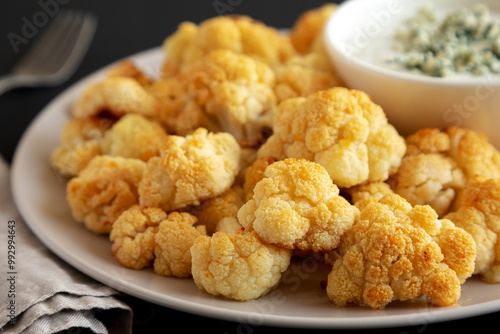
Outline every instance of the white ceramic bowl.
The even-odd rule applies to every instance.
[[[403,136],[425,127],[446,127],[454,125],[468,127],[486,134],[493,144],[500,148],[500,75],[490,75],[482,77],[462,76],[441,78],[426,76],[392,68],[384,62],[395,53],[391,51],[391,41],[397,28],[402,26],[406,20],[414,16],[419,8],[429,0],[349,0],[340,5],[326,23],[324,34],[326,46],[336,70],[349,88],[358,89],[366,92],[373,98],[374,102],[382,106],[389,120]],[[477,2],[469,0],[434,0],[432,3],[438,15],[443,15],[460,6],[471,8]],[[500,0],[482,0],[490,9],[494,18],[500,18]]]

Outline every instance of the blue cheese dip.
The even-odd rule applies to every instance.
[[[462,8],[449,12],[442,20],[439,21],[431,4],[427,4],[420,9],[416,16],[407,21],[405,26],[397,30],[394,36],[394,42],[393,49],[400,54],[394,58],[390,58],[387,63],[396,63],[410,71],[436,77],[447,77],[459,74],[469,74],[477,76],[500,73],[500,22],[492,18],[489,8],[483,4],[477,4],[472,9]]]

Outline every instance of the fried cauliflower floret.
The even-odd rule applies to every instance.
[[[361,210],[362,209],[371,202],[376,202],[385,196],[394,193],[388,183],[381,181],[373,182],[349,188],[348,192],[351,197],[351,202]]]
[[[336,306],[346,306],[352,304],[378,309],[383,308],[394,300],[413,301],[425,294],[433,305],[442,306],[455,305],[461,294],[460,282],[455,272],[443,262],[444,258],[438,245],[424,229],[412,226],[408,221],[408,216],[400,214],[389,206],[381,203],[371,202],[361,212],[359,220],[345,236],[339,249],[340,258],[335,261],[327,281],[327,294]]]
[[[276,85],[274,88],[278,103],[289,98],[296,97],[303,97],[316,92],[334,87],[343,85],[330,63],[329,57],[325,54],[316,52],[305,55],[299,55],[291,57],[286,63],[275,68],[276,80]]]
[[[291,257],[291,251],[264,243],[255,232],[235,234],[220,231],[210,236],[201,236],[196,239],[194,244],[191,248],[192,264],[192,273],[195,284],[202,290],[216,296],[223,296],[232,300],[245,301],[256,299],[266,294],[280,282],[281,274],[288,268]]]
[[[439,153],[429,153],[405,156],[402,160],[401,165],[396,175],[394,185],[394,192],[402,196],[406,199],[413,205],[421,205],[428,204],[437,212],[440,217],[448,212],[457,194],[465,185],[465,177],[462,171],[452,159]]]
[[[268,65],[243,54],[238,54],[228,50],[216,50],[209,53],[198,61],[194,63],[190,69],[179,75],[180,84],[185,86],[187,96],[203,109],[210,119],[216,119],[222,131],[231,133],[238,140],[249,140],[257,137],[262,126],[270,124],[265,117],[275,108],[276,98],[272,88],[274,84],[274,73]]]
[[[199,224],[205,225],[208,234],[214,233],[217,225],[221,219],[228,217],[237,217],[237,212],[244,203],[238,191],[232,188],[219,196],[204,201],[199,208],[198,207],[195,214],[198,219]]]
[[[290,39],[293,46],[299,53],[304,54],[311,52],[318,39],[322,38],[323,28],[327,20],[333,13],[337,6],[336,4],[328,3],[316,8],[312,9],[305,12],[300,15],[294,24],[290,32]]]
[[[272,157],[261,157],[257,159],[247,168],[245,176],[245,180],[243,188],[245,195],[245,202],[253,198],[253,190],[255,186],[259,181],[265,177],[264,173],[267,167],[276,161],[276,159]]]
[[[444,217],[454,222],[453,223],[467,231],[473,238],[476,244],[476,251],[475,268],[474,273],[483,277],[485,281],[492,283],[500,283],[500,245],[500,179],[477,176],[470,180],[458,200],[458,209]]]
[[[477,175],[481,175],[490,178],[500,178],[500,153],[488,140],[486,136],[478,132],[458,127],[451,127],[446,129],[446,132],[450,138],[450,149],[449,153],[450,157],[456,161],[458,165],[464,172],[467,178],[471,178]]]
[[[406,147],[403,139],[389,123],[381,107],[373,103],[368,95],[363,92],[340,87],[336,87],[303,97],[293,98],[281,102],[275,112],[273,122],[273,134],[258,151],[258,157],[271,156],[281,160],[285,158],[301,158],[316,162],[325,168],[336,185],[340,187],[350,187],[367,182],[382,181],[388,178],[389,174],[395,172],[399,166]]]
[[[116,220],[112,227],[109,237],[112,244],[112,252],[118,262],[125,267],[138,270],[147,267],[151,266],[154,259],[155,241],[155,234],[157,233],[159,224],[167,218],[167,214],[162,210],[158,208],[153,208],[143,207],[136,204],[123,212]]]
[[[93,158],[77,177],[72,178],[67,185],[67,200],[71,209],[73,217],[76,221],[81,222],[90,230],[97,233],[110,233],[113,224],[120,215],[124,211],[133,205],[138,203],[138,192],[137,188],[146,168],[145,162],[135,159],[100,155]]]
[[[101,146],[105,133],[112,125],[112,121],[104,118],[90,117],[84,118],[72,118],[65,123],[60,134],[60,145],[51,152],[50,163],[51,167],[60,175],[64,177],[69,177],[76,176],[88,163],[94,157],[103,153]]]
[[[153,157],[148,160],[146,170],[138,188],[140,203],[146,206],[160,207],[166,211],[176,210],[191,205],[200,205],[202,200],[218,196],[230,189],[239,170],[240,148],[234,137],[226,133],[209,133],[206,129],[200,128],[191,135],[184,137],[169,135],[166,140],[159,157]]]
[[[278,64],[296,52],[287,37],[281,34],[277,30],[246,16],[221,16],[205,20],[198,25],[188,22],[181,23],[176,32],[168,37],[164,42],[163,47],[165,54],[168,55],[163,67],[164,76],[176,74],[187,69],[204,56],[212,51],[221,49],[250,56],[271,66]]]
[[[131,78],[137,81],[141,86],[145,87],[149,87],[153,84],[155,80],[148,75],[141,69],[130,59],[125,60],[121,61],[116,64],[109,69],[106,74],[109,77],[126,77]]]
[[[173,212],[168,215],[168,218],[160,222],[157,233],[153,236],[155,245],[154,250],[154,273],[163,276],[172,276],[182,278],[186,278],[191,276],[191,257],[190,248],[194,243],[196,238],[201,235],[206,235],[205,227],[201,225],[194,226],[197,222],[196,217],[186,212]]]
[[[461,283],[462,283],[473,274],[474,270],[476,254],[476,247],[473,238],[463,229],[456,226],[453,222],[448,219],[438,219],[438,215],[434,209],[428,205],[417,205],[413,206],[402,197],[395,194],[385,195],[379,202],[390,207],[393,212],[397,210],[399,214],[405,215],[409,218],[409,222],[412,226],[424,229],[433,239],[439,246],[444,257],[443,262],[447,264],[457,275]]]
[[[244,228],[239,224],[237,217],[225,217],[220,220],[216,225],[216,229],[215,230],[216,232],[221,231],[232,234],[242,233],[244,232]]]
[[[102,150],[104,154],[138,159],[145,161],[154,156],[159,156],[160,150],[167,136],[166,130],[156,121],[148,119],[138,114],[127,114],[120,119],[105,135],[102,144]]]
[[[126,114],[135,113],[148,117],[156,117],[158,110],[158,105],[156,99],[139,82],[132,78],[119,76],[108,76],[101,80],[88,85],[78,98],[72,110],[73,117],[89,117],[96,116],[103,112],[107,112],[116,117],[120,117]]]
[[[350,229],[359,213],[358,209],[339,195],[339,189],[332,182],[326,170],[318,164],[305,160],[288,159],[274,163],[266,168],[264,178],[255,185],[253,198],[238,211],[238,219],[241,225],[248,231],[255,230],[258,235],[267,243],[290,249],[297,248],[304,251],[326,252],[335,249],[338,245],[343,234]]]

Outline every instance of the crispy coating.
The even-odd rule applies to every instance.
[[[353,187],[348,190],[348,192],[351,197],[351,202],[361,210],[367,205],[371,202],[377,202],[383,197],[390,194],[394,193],[388,183],[381,181],[375,181],[377,182],[372,182]]]
[[[191,248],[192,264],[192,274],[195,283],[199,288],[215,296],[223,296],[229,299],[241,301],[254,300],[266,294],[280,282],[281,274],[288,268],[291,257],[291,251],[264,243],[255,232],[234,234],[220,231],[210,236],[201,236],[196,239],[194,244]]]
[[[157,233],[159,224],[167,218],[167,214],[161,209],[144,207],[136,204],[123,212],[117,219],[113,225],[109,236],[112,246],[111,250],[116,259],[122,266],[133,269],[138,270],[152,265],[154,259],[155,241],[155,234]]]
[[[490,178],[496,178],[500,177],[500,152],[489,142],[487,137],[481,133],[474,131],[458,127],[450,127],[445,130],[450,139],[450,149],[449,153],[450,157],[456,161],[458,165],[464,172],[467,178],[470,178],[479,175]]]
[[[253,198],[253,190],[255,186],[259,181],[265,177],[264,173],[267,167],[276,161],[276,159],[272,157],[259,157],[247,168],[245,176],[245,180],[243,188],[245,195],[245,202]]]
[[[266,168],[264,178],[255,185],[253,198],[238,211],[238,219],[241,225],[248,231],[255,230],[265,242],[289,249],[297,248],[304,251],[326,252],[335,249],[338,245],[343,234],[350,229],[360,211],[339,195],[339,189],[331,180],[327,172],[321,165],[306,160],[286,159],[274,163]]]
[[[109,77],[126,77],[131,78],[137,81],[141,86],[145,87],[149,87],[154,84],[155,80],[148,75],[133,62],[129,59],[125,59],[112,66],[107,72],[106,75]]]
[[[206,235],[205,227],[201,225],[194,226],[197,222],[196,217],[186,212],[173,212],[168,215],[168,218],[162,221],[159,225],[157,233],[154,236],[155,247],[154,248],[154,273],[163,276],[172,276],[182,278],[186,278],[191,276],[191,257],[190,248],[194,243],[196,238],[201,235]]]
[[[192,65],[190,69],[179,75],[180,84],[185,86],[187,96],[203,109],[211,119],[216,119],[220,129],[231,134],[238,140],[250,140],[257,137],[262,126],[270,124],[265,116],[273,110],[276,104],[276,98],[272,88],[275,80],[274,73],[268,65],[243,54],[238,54],[228,50],[216,50],[211,52]]]
[[[50,165],[58,174],[64,177],[69,177],[76,176],[88,163],[93,157],[102,154],[102,141],[106,132],[112,125],[112,121],[102,118],[90,117],[84,118],[72,118],[65,123],[61,131],[60,138],[60,145],[53,150],[50,157]]]
[[[107,131],[102,142],[102,148],[103,154],[139,159],[145,161],[154,156],[159,156],[161,148],[167,136],[166,132],[159,122],[147,118],[138,114],[127,114],[115,123],[111,129]]]
[[[474,240],[466,230],[456,226],[453,222],[448,219],[438,219],[438,215],[434,209],[428,205],[417,205],[413,206],[402,197],[395,194],[385,195],[379,202],[390,207],[394,211],[398,210],[400,213],[409,217],[409,222],[415,227],[424,229],[433,239],[439,246],[444,257],[443,262],[447,264],[457,275],[462,284],[473,274],[474,270],[476,255],[476,246]]]
[[[422,205],[427,204],[433,207],[440,217],[448,212],[456,195],[465,185],[465,177],[462,171],[457,165],[453,159],[438,153],[420,154],[405,156],[402,160],[401,165],[398,171],[393,185],[395,193],[399,194],[409,201],[413,205]]]
[[[200,205],[202,200],[213,198],[226,192],[232,185],[239,169],[240,149],[234,137],[226,133],[209,133],[206,129],[200,128],[191,135],[184,137],[172,135],[168,136],[159,157],[153,157],[148,160],[146,170],[138,188],[141,205],[159,207],[167,211],[176,210],[191,205]]]
[[[219,220],[220,221],[216,224],[216,228],[215,230],[216,232],[221,231],[223,231],[227,233],[234,234],[242,233],[244,232],[244,228],[239,224],[237,217],[226,217]]]
[[[331,66],[329,58],[325,53],[316,52],[305,55],[299,55],[291,57],[287,62],[282,65],[275,68],[276,82],[274,89],[278,103],[293,97],[304,97],[310,94],[337,86],[342,86],[343,84]]]
[[[494,283],[500,283],[500,274],[499,270],[500,264],[500,199],[500,179],[496,178],[489,178],[481,176],[476,176],[469,181],[466,187],[458,199],[458,208],[444,217],[452,221],[458,226],[467,231],[473,238],[476,244],[475,274],[482,276],[487,282]]]
[[[244,203],[238,191],[231,187],[229,190],[219,196],[207,200],[197,209],[195,214],[198,219],[199,224],[205,225],[208,234],[212,234],[216,231],[216,227],[220,220],[227,217],[237,218],[237,212]]]
[[[291,98],[280,103],[274,115],[273,124],[273,134],[258,151],[258,157],[271,156],[281,160],[285,158],[300,158],[313,161],[325,167],[335,184],[340,187],[350,187],[367,182],[382,181],[388,178],[390,174],[396,171],[406,150],[404,140],[389,123],[381,107],[373,103],[368,95],[363,92],[340,87],[336,87],[303,97]]]
[[[323,27],[328,19],[336,9],[337,5],[332,3],[328,3],[316,8],[312,9],[305,12],[300,15],[294,24],[290,32],[290,39],[292,44],[297,51],[302,54],[310,53],[316,44],[318,39],[322,38]]]
[[[78,98],[73,107],[72,112],[74,117],[90,117],[99,115],[103,112],[107,112],[117,117],[132,113],[137,113],[147,117],[155,117],[158,112],[158,105],[156,100],[139,82],[132,78],[119,76],[108,76],[101,80],[88,85]]]
[[[173,75],[185,70],[202,57],[214,50],[228,50],[233,52],[250,56],[271,66],[278,64],[296,52],[287,36],[280,34],[277,30],[246,16],[220,16],[206,20],[197,25],[190,22],[181,23],[176,32],[171,35],[164,41],[163,48],[167,57],[163,70],[165,76]]]
[[[445,264],[443,255],[438,245],[424,229],[415,227],[409,222],[409,217],[392,206],[380,203],[372,202],[362,210],[359,220],[347,234],[339,249],[340,258],[335,261],[327,281],[327,294],[336,306],[346,306],[352,304],[378,309],[384,308],[389,303],[396,300],[407,301],[413,301],[425,294],[433,305],[442,306],[455,305],[461,294],[460,282],[455,272]]]
[[[138,203],[138,195],[137,188],[146,168],[145,162],[135,159],[100,155],[93,158],[83,170],[75,177],[70,180],[67,185],[67,200],[70,206],[73,216],[76,221],[81,222],[90,230],[97,233],[110,233],[113,224],[120,214],[131,206]]]

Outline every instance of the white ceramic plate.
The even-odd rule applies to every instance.
[[[500,285],[489,285],[475,279],[470,280],[465,284],[458,305],[444,308],[431,307],[423,299],[413,303],[398,302],[391,304],[384,310],[376,311],[358,307],[342,308],[334,307],[319,284],[327,275],[327,270],[311,259],[293,263],[283,277],[281,285],[270,294],[256,301],[246,302],[236,302],[214,297],[197,289],[192,279],[182,279],[159,277],[148,270],[136,271],[121,267],[111,255],[110,243],[106,237],[93,234],[72,219],[70,211],[65,199],[65,183],[56,176],[49,166],[49,154],[59,143],[59,135],[62,127],[69,118],[69,108],[82,89],[91,82],[102,78],[105,68],[91,75],[64,92],[46,107],[32,123],[22,138],[14,158],[12,172],[12,184],[14,199],[23,217],[31,229],[45,245],[57,255],[75,268],[101,282],[123,292],[154,303],[190,313],[248,324],[309,328],[358,328],[400,326],[409,326],[468,317],[500,310]],[[130,57],[149,71],[154,71],[163,60],[160,48],[155,48]]]

